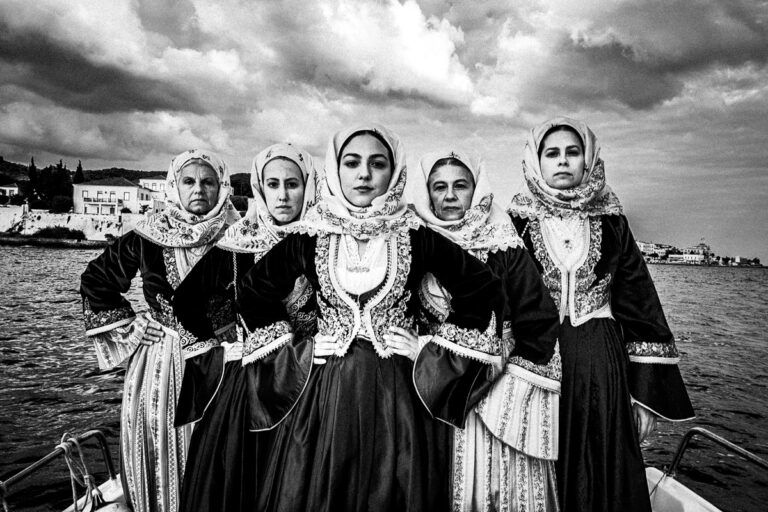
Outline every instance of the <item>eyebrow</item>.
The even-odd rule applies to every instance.
[[[362,156],[356,153],[345,153],[342,157],[342,158],[351,157],[361,158],[362,160]],[[369,156],[372,157],[379,157],[388,159],[388,158],[385,154],[379,153],[377,154],[373,154]]]

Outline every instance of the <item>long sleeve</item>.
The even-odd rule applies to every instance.
[[[276,245],[251,268],[239,281],[237,308],[246,328],[242,362],[246,370],[249,413],[249,430],[259,431],[273,428],[286,416],[300,396],[308,380],[312,365],[312,338],[295,339],[286,309],[282,301],[291,293],[299,276],[306,274],[313,263],[315,239],[304,235],[290,235]]]
[[[422,261],[424,272],[418,275],[419,283],[425,272],[431,272],[450,295],[450,311],[444,323],[438,327],[431,339],[421,350],[414,365],[414,384],[424,404],[433,416],[456,426],[462,427],[467,414],[487,390],[493,379],[493,368],[501,366],[501,350],[493,314],[503,297],[501,281],[495,277],[490,268],[441,235],[423,228],[412,235],[414,260]]]
[[[662,309],[660,301],[648,269],[631,232],[625,216],[610,219],[615,228],[620,245],[620,254],[611,294],[611,305],[614,316],[621,326],[629,358],[629,383],[632,397],[643,406],[665,419],[677,421],[693,418],[694,412],[678,367],[679,355],[674,339]]]
[[[545,365],[554,354],[559,326],[558,312],[549,292],[546,288],[534,263],[527,251],[522,247],[507,250],[498,257],[504,261],[503,276],[506,296],[505,319],[510,321],[514,343],[514,347],[511,352],[512,356],[519,357],[538,365]]]
[[[136,275],[140,264],[140,239],[132,232],[123,236],[113,244],[107,247],[101,255],[89,263],[81,278],[80,291],[83,303],[83,316],[87,335],[93,340],[100,368],[107,369],[123,364],[132,354],[138,345],[135,337],[130,336],[130,325],[137,317],[129,302],[123,295],[129,289],[132,278]]]

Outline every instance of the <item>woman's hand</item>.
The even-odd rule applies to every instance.
[[[632,406],[634,418],[638,434],[638,439],[641,444],[656,427],[657,418],[656,415],[636,402]]]
[[[328,335],[316,334],[314,338],[313,357],[313,362],[320,365],[325,364],[327,357],[334,355],[337,348],[337,337]]]
[[[408,330],[394,326],[389,326],[389,333],[384,334],[384,338],[389,348],[395,353],[407,357],[414,362],[420,350],[420,345],[416,331],[412,329]]]
[[[133,323],[130,328],[134,331],[128,335],[138,340],[139,345],[153,345],[164,338],[165,332],[160,324],[148,316],[140,315]]]

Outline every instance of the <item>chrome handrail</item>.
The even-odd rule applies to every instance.
[[[708,430],[701,427],[694,427],[686,432],[681,441],[675,454],[672,463],[664,474],[674,478],[678,467],[686,450],[692,438],[698,435],[708,439],[739,455],[748,461],[768,470],[768,461],[740,447],[720,436]]]
[[[65,449],[59,445],[55,450],[4,481],[0,481],[0,498],[3,498],[10,494],[9,489],[23,480],[42,467],[47,465],[61,455],[65,453]],[[100,430],[90,430],[74,438],[81,443],[91,438],[95,438],[100,446],[105,463],[105,466],[110,479],[116,479],[116,474],[106,438],[105,434]],[[67,439],[64,443],[71,443]]]

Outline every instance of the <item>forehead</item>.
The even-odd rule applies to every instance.
[[[183,166],[180,171],[180,176],[195,176],[208,177],[212,176],[218,178],[216,171],[208,164],[201,161],[192,160]]]
[[[303,179],[301,170],[295,162],[284,158],[276,158],[266,163],[262,171],[263,178],[286,178],[295,177]]]
[[[562,147],[574,145],[579,146],[582,144],[580,138],[570,130],[559,130],[550,133],[542,140],[542,148],[551,147]]]
[[[463,179],[469,181],[473,180],[472,174],[465,167],[453,164],[449,164],[438,167],[432,170],[429,176],[429,182],[443,181],[452,182]]]
[[[379,155],[387,156],[387,149],[381,141],[372,135],[368,134],[360,134],[351,138],[346,145],[341,156],[353,153],[363,156],[368,156],[376,154]]]

